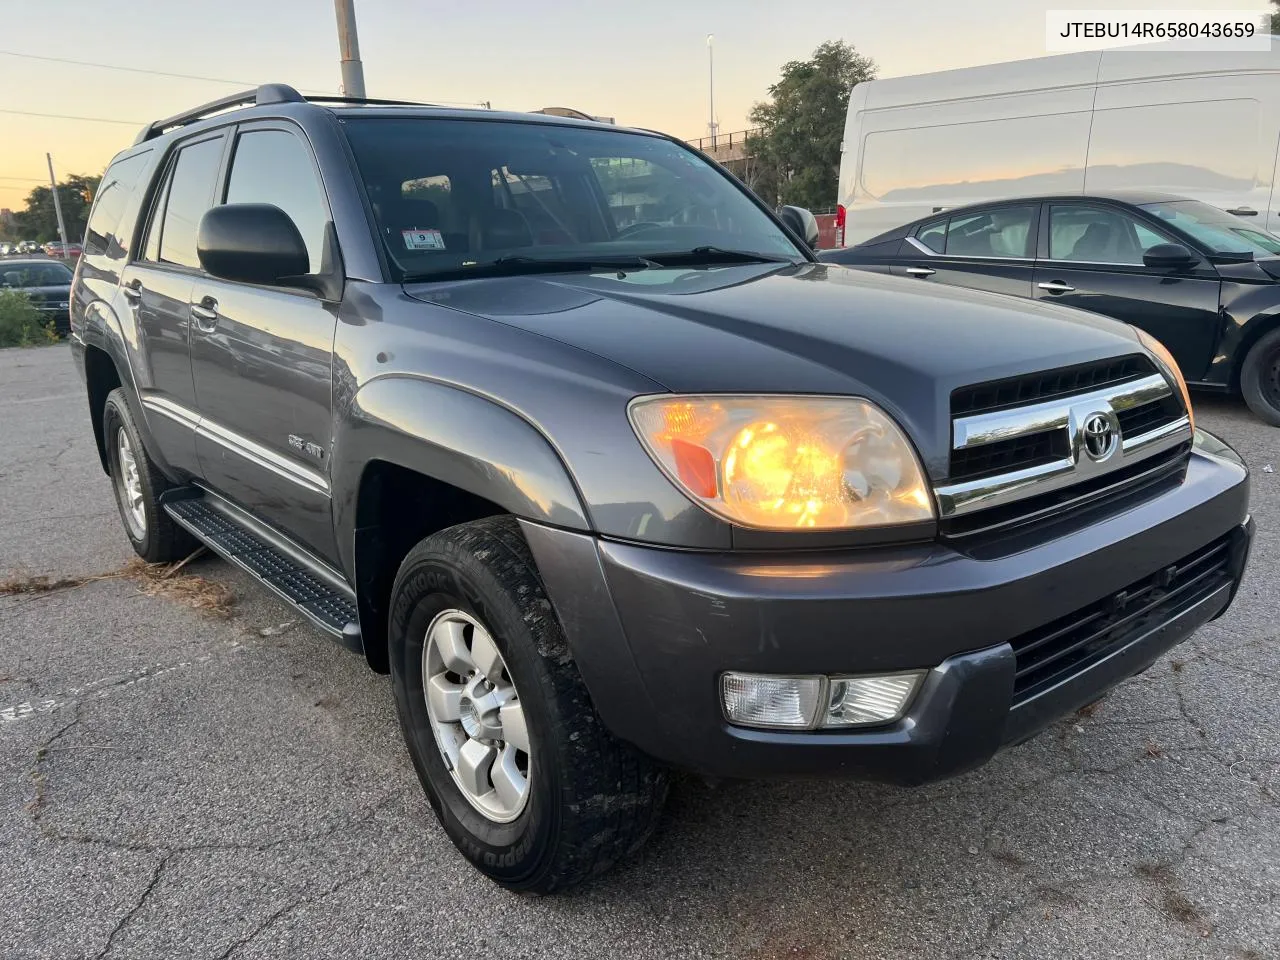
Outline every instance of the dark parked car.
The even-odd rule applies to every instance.
[[[73,273],[65,264],[45,259],[24,260],[18,259],[6,259],[0,266],[0,288],[15,289],[25,294],[44,315],[47,323],[60,335],[65,336],[69,331],[69,300]]]
[[[1183,381],[1167,351],[1140,331],[1086,312],[875,276],[815,262],[813,216],[789,207],[779,220],[721,167],[670,137],[565,118],[388,104],[313,102],[274,84],[149,126],[107,169],[93,209],[72,298],[73,355],[85,380],[92,425],[130,543],[146,561],[175,561],[201,542],[253,575],[376,670],[389,672],[409,755],[446,832],[476,868],[513,889],[546,892],[589,878],[641,844],[654,825],[672,766],[723,776],[841,776],[918,783],[961,773],[1097,697],[1228,608],[1241,579],[1251,535],[1246,468],[1230,448],[1194,427]]]
[[[1156,336],[1172,353],[1189,383],[1196,388],[1241,393],[1255,415],[1280,426],[1280,239],[1208,204],[1164,194],[1115,193],[1107,195],[1040,197],[993,202],[952,209],[913,222],[851,248],[822,252],[820,259],[863,269],[911,276],[925,282],[952,284],[1088,309],[1130,323]]]

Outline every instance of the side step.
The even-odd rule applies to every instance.
[[[298,547],[215,496],[197,487],[187,487],[166,492],[160,499],[164,509],[180,525],[215,553],[249,573],[295,607],[302,614],[352,652],[363,653],[363,648],[354,594],[336,573]]]

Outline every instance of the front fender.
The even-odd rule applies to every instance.
[[[580,531],[590,531],[586,510],[567,469],[546,438],[525,419],[503,406],[458,388],[419,377],[392,375],[369,381],[356,392],[349,413],[338,425],[333,450],[334,517],[345,569],[354,570],[354,533],[358,490],[365,467],[373,461],[391,462],[490,501],[519,518]]]

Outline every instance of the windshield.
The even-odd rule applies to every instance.
[[[52,263],[45,264],[35,263],[26,264],[0,264],[0,285],[13,288],[56,286],[70,285],[72,278],[72,272],[64,265]]]
[[[365,118],[344,123],[373,211],[379,236],[401,280],[478,274],[495,265],[518,270],[562,261],[576,269],[614,261],[642,267],[664,255],[684,256],[683,263],[734,253],[761,260],[802,260],[805,255],[745,193],[696,154],[660,137],[593,128],[485,120]]]
[[[1144,209],[1199,241],[1216,253],[1231,254],[1251,254],[1259,258],[1276,256],[1280,251],[1280,239],[1258,228],[1243,225],[1237,217],[1205,203],[1187,200],[1142,204]]]

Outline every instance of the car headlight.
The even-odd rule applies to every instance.
[[[757,396],[647,396],[632,401],[628,411],[634,428],[652,458],[683,491],[711,511],[739,525],[771,529],[841,529],[873,527],[933,520],[933,503],[913,447],[896,423],[870,401],[849,397]]]
[[[1175,359],[1165,346],[1157,339],[1143,330],[1135,328],[1140,341],[1153,355],[1158,365],[1162,367],[1165,374],[1174,380],[1181,394],[1185,409],[1189,418],[1193,433],[1195,428],[1194,413],[1187,385],[1178,365]]]

